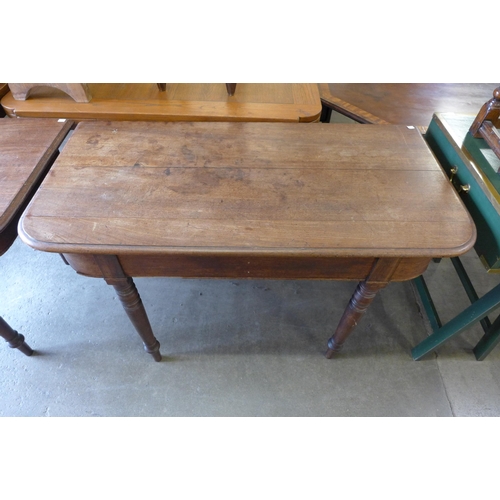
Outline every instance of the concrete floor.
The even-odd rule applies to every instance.
[[[352,282],[148,279],[135,279],[165,359],[157,364],[144,350],[112,288],[102,280],[80,277],[56,255],[34,251],[18,240],[0,260],[0,315],[24,336],[37,353],[29,358],[0,341],[0,416],[430,416],[500,416],[500,347],[481,362],[476,361],[471,351],[483,332],[477,325],[417,363],[411,359],[410,349],[427,336],[427,325],[420,314],[411,283],[394,283],[382,290],[336,360],[326,360],[323,356],[327,339],[333,331],[356,285]],[[432,263],[425,275],[443,321],[447,321],[469,304],[448,259],[438,264]],[[500,277],[487,274],[472,250],[462,260],[480,296],[500,282]]]
[[[80,277],[56,255],[34,251],[18,240],[0,260],[1,276],[0,300],[3,318],[24,335],[38,354],[28,357],[2,343],[0,347],[0,416],[500,416],[500,349],[495,349],[485,361],[476,362],[471,350],[482,334],[477,326],[440,348],[439,352],[417,362],[411,359],[409,350],[428,334],[410,283],[394,283],[382,290],[336,360],[326,360],[321,353],[354,288],[356,283],[312,281],[194,280],[152,278],[135,280],[164,354],[164,361],[156,364],[145,351],[113,291],[103,280]],[[468,304],[448,259],[432,265],[425,274],[444,322]],[[481,295],[499,280],[485,273],[472,252],[462,259]]]

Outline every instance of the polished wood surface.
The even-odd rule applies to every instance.
[[[4,117],[0,122],[0,255],[4,254],[13,243],[17,235],[17,224],[21,214],[58,153],[58,148],[72,126],[72,122],[60,123],[56,120],[49,119],[39,120],[12,120]],[[26,343],[23,335],[11,328],[4,319],[0,316],[0,335],[12,348],[16,348],[28,356],[32,355],[33,351]]]
[[[491,98],[492,92],[500,84],[490,83],[399,83],[395,84],[373,83],[362,84],[356,83],[323,83],[319,85],[321,99],[324,105],[361,123],[382,124],[396,124],[428,127],[434,112],[476,113],[487,100]]]
[[[224,84],[190,84],[170,83],[165,85],[165,91],[159,89],[158,84],[95,84],[89,83],[87,88],[92,97],[89,103],[75,103],[72,98],[55,88],[36,88],[31,91],[30,98],[25,101],[16,101],[10,92],[1,100],[2,105],[9,116],[30,117],[61,117],[79,120],[91,119],[116,120],[166,121],[262,121],[285,122],[318,122],[321,111],[321,103],[317,84],[276,84],[238,83],[234,95],[230,96]]]
[[[473,246],[476,232],[471,218],[417,130],[401,126],[361,127],[357,125],[220,123],[80,122],[19,224],[22,241],[39,250],[62,253],[67,262],[82,275],[102,277],[115,287],[147,350],[158,361],[159,349],[131,276],[149,276],[335,279],[360,280],[364,283],[330,344],[336,352],[354,326],[358,307],[389,282],[406,280],[422,274],[433,257],[463,254]]]

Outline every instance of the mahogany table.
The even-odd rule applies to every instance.
[[[154,360],[160,361],[159,343],[154,335],[132,277],[327,279],[360,281],[334,335],[328,342],[327,358],[339,349],[379,290],[392,281],[406,281],[421,274],[433,258],[463,254],[473,246],[477,232],[471,218],[418,131],[402,126],[363,127],[348,124],[220,123],[80,122],[19,223],[21,240],[37,250],[60,253],[79,274],[103,278],[114,287],[128,315]]]
[[[0,120],[0,255],[4,254],[10,247],[17,236],[17,225],[22,212],[53,162],[58,153],[58,149],[73,124],[69,122],[61,123],[54,119],[34,120],[13,120],[6,118]],[[26,355],[31,355],[33,351],[26,343],[23,336],[14,330],[0,316],[0,336],[9,343],[10,347],[17,348]]]
[[[9,116],[70,118],[78,121],[88,119],[113,120],[168,121],[246,121],[310,122],[319,121],[321,110],[321,103],[317,84],[297,83],[290,84],[272,83],[238,83],[237,90],[232,96],[228,95],[225,84],[188,84],[172,83],[166,84],[165,92],[159,89],[157,84],[121,84],[91,83],[86,86],[91,96],[90,102],[75,102],[71,97],[57,89],[45,87],[32,89],[28,100],[15,100],[10,92],[2,99],[1,104]]]
[[[329,122],[332,109],[361,123],[378,124],[392,124],[411,125],[421,127],[428,127],[434,112],[477,113],[485,101],[491,98],[492,92],[500,84],[490,83],[398,83],[394,84],[382,83],[323,83],[319,85],[323,109],[322,121]]]

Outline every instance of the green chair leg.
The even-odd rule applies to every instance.
[[[413,359],[417,360],[434,350],[451,338],[463,331],[474,323],[482,319],[497,308],[500,307],[500,285],[498,285],[475,302],[442,327],[433,332],[430,336],[413,348],[411,352]],[[489,339],[488,345],[498,342],[498,333],[492,334]],[[497,321],[496,320],[492,328],[497,322]]]
[[[477,360],[482,361],[493,349],[500,341],[500,314],[490,328],[480,340],[473,350]]]
[[[423,276],[412,279],[420,298],[430,324],[432,331],[435,331],[441,328],[442,324],[427,286]]]
[[[466,293],[471,303],[476,302],[479,298],[465,269],[458,256],[450,259]],[[490,329],[491,325],[490,320],[486,317],[480,320],[481,325],[485,333]]]

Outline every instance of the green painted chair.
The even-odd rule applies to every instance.
[[[476,224],[477,234],[475,250],[488,272],[500,274],[500,137],[498,130],[500,123],[500,87],[494,90],[493,98],[484,105],[475,119],[470,116],[447,113],[435,114],[427,131],[425,138],[462,198]],[[482,297],[479,298],[459,258],[452,258],[452,263],[471,302],[470,306],[443,326],[423,277],[416,278],[414,282],[434,333],[412,349],[412,357],[417,360],[434,350],[475,323],[479,321],[485,333],[473,350],[477,360],[483,360],[500,341],[500,314],[492,324],[487,316],[500,307],[500,285],[496,286]]]

